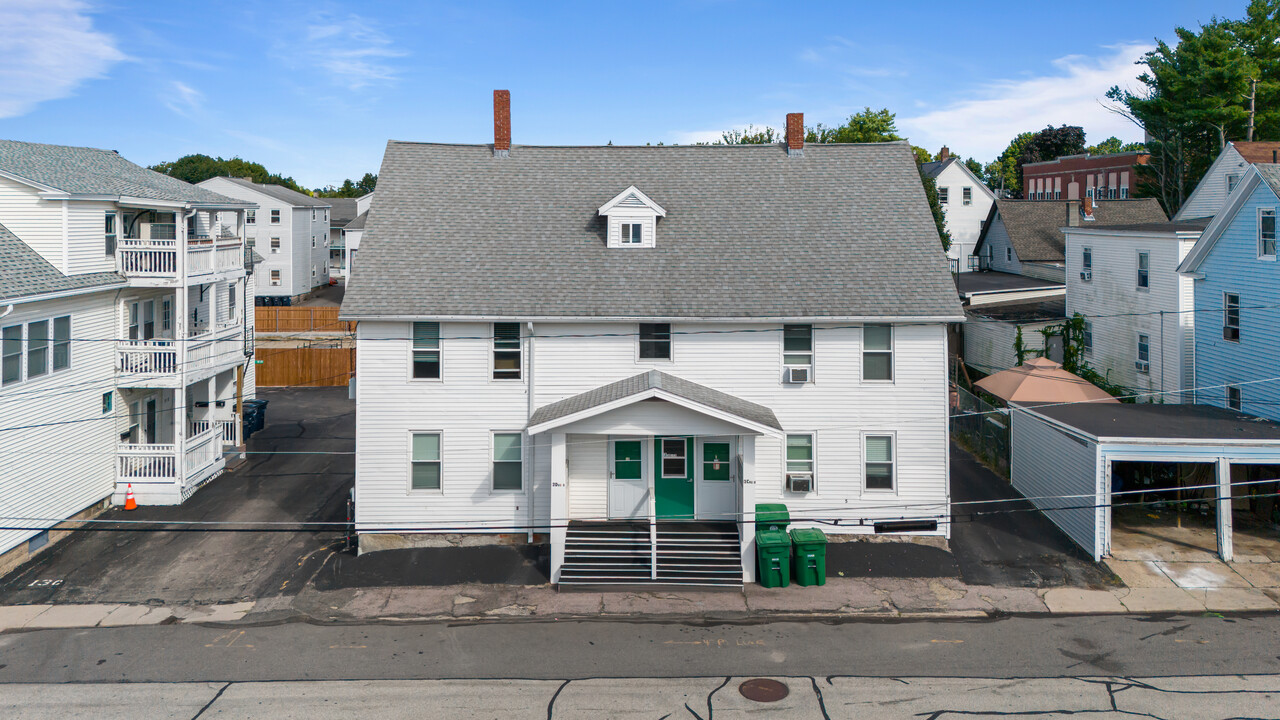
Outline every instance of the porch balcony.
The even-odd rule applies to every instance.
[[[227,431],[220,425],[210,424],[206,429],[185,439],[185,450],[179,455],[177,444],[140,444],[120,443],[117,449],[117,495],[121,495],[130,484],[140,504],[180,504],[203,484],[221,472],[226,465],[223,456],[223,443]]]
[[[156,388],[175,388],[233,367],[243,362],[246,349],[243,318],[231,318],[211,324],[205,323],[195,327],[196,333],[184,340],[156,338],[145,340],[117,340],[117,384],[121,387]]]
[[[120,239],[116,249],[117,267],[120,273],[129,278],[161,282],[176,283],[179,279],[179,249],[186,249],[186,277],[200,277],[243,270],[245,254],[243,238],[238,235],[221,235],[217,236],[199,235],[189,237],[183,246],[173,236],[172,224],[168,224],[169,230],[156,232],[157,224],[142,224],[141,237]]]

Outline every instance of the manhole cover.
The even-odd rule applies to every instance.
[[[739,688],[740,693],[748,699],[758,702],[777,702],[788,696],[790,688],[782,682],[770,679],[757,678],[743,682]]]

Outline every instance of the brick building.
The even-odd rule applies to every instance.
[[[1022,169],[1024,198],[1032,200],[1080,199],[1088,197],[1100,200],[1129,198],[1136,184],[1137,166],[1149,164],[1150,154],[1143,152],[1132,151],[1103,155],[1091,155],[1085,154],[1065,156],[1049,161],[1025,164]]]

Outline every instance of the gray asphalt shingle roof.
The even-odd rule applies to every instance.
[[[52,145],[6,140],[0,140],[0,169],[27,180],[74,195],[99,195],[194,203],[221,206],[238,206],[244,203],[172,177],[139,166],[125,159],[114,151],[83,147]]]
[[[352,198],[328,198],[327,201],[331,204],[330,217],[330,221],[331,227],[338,228],[342,228],[355,219],[357,206],[356,199]]]
[[[946,167],[957,160],[954,156],[942,161],[937,161],[922,163],[920,166],[921,171],[928,177],[936,179]]]
[[[367,219],[369,212],[367,209],[365,212],[361,213],[348,223],[345,225],[345,229],[352,230],[362,230],[366,227]]]
[[[1069,224],[1069,200],[1020,200],[996,199],[993,211],[1002,220],[1019,261],[1028,262],[1060,262],[1064,260],[1065,236],[1061,229]],[[1155,198],[1111,200],[1097,201],[1094,206],[1094,221],[1081,221],[1081,227],[1085,227],[1167,222],[1168,218]],[[987,222],[973,252],[976,256],[984,246],[992,222]]]
[[[346,317],[496,316],[501,317],[960,317],[959,302],[908,143],[808,145],[802,158],[791,158],[780,145],[538,147],[515,146],[507,158],[494,158],[489,145],[442,145],[391,141],[379,172],[378,201],[370,212],[360,254],[342,310]],[[632,184],[669,211],[657,224],[655,248],[608,248],[598,208]]]
[[[230,177],[223,178],[238,185],[255,190],[276,199],[295,206],[318,207],[331,207],[329,199],[316,198],[298,192],[280,185],[270,184],[260,184],[244,178]]]
[[[651,370],[571,397],[542,407],[536,410],[528,422],[528,426],[534,426],[572,415],[655,389],[662,390],[685,399],[767,427],[782,430],[780,423],[770,408],[699,384],[655,370]]]
[[[58,270],[37,252],[0,224],[0,302],[18,298],[98,286],[109,286],[125,283],[125,277],[113,272],[92,273],[68,276]]]

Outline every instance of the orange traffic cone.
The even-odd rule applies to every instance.
[[[124,509],[128,511],[137,509],[137,503],[134,496],[131,483],[127,487]]]

